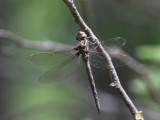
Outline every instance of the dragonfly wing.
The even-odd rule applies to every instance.
[[[59,80],[64,79],[70,76],[75,73],[77,69],[80,65],[80,60],[79,60],[80,58],[78,56],[74,55],[72,56],[71,56],[66,60],[62,63],[55,67],[42,74],[39,80],[41,84],[42,83],[49,83]]]
[[[90,63],[93,67],[98,68],[104,70],[102,69],[106,69],[106,65],[105,64],[106,62],[104,57],[103,54],[97,52],[91,53],[90,51],[89,59]]]
[[[121,47],[125,45],[126,43],[126,39],[121,37],[115,37],[110,39],[109,39],[101,42],[105,49],[109,52],[110,52],[112,51],[110,50],[111,48],[113,53],[113,48]]]
[[[121,67],[126,65],[132,63],[131,57],[127,56],[129,55],[123,54],[109,54],[115,67]]]
[[[68,55],[71,56],[77,52],[71,49],[68,50],[66,50],[51,52],[43,52],[35,54],[31,54],[27,59],[28,62],[31,63],[43,65],[52,65],[56,63],[57,65],[57,63],[61,63],[61,61],[62,61],[68,57]]]
[[[95,53],[92,54],[91,52],[89,59],[90,61],[90,63],[93,67],[103,69],[101,70],[107,69],[107,63],[105,58],[103,54],[102,53],[98,53],[99,52]],[[109,54],[111,58],[114,65],[114,67],[120,67],[125,65],[131,63],[131,58],[128,56],[124,54]]]

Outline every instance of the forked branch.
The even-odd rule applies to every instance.
[[[68,7],[73,16],[75,21],[83,31],[87,33],[87,34],[91,39],[91,40],[96,42],[98,45],[97,49],[101,52],[102,52],[106,59],[107,65],[112,82],[110,85],[111,87],[115,88],[115,89],[121,97],[122,98],[124,102],[127,106],[134,118],[135,120],[137,115],[138,114],[140,113],[127,94],[123,88],[121,84],[117,74],[110,57],[101,44],[98,39],[94,34],[90,28],[89,28],[80,15],[73,1],[74,0],[63,0],[64,2]]]

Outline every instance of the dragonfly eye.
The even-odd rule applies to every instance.
[[[87,36],[85,32],[81,31],[79,31],[76,36],[77,41],[78,40],[82,40],[86,38]]]

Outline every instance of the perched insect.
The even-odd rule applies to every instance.
[[[82,31],[79,31],[77,34],[76,38],[78,41],[77,46],[71,49],[67,50],[58,51],[54,52],[44,52],[35,54],[31,54],[28,58],[28,61],[32,63],[38,64],[51,65],[52,65],[56,67],[54,67],[41,75],[40,78],[40,82],[46,82],[44,83],[50,82],[61,79],[63,79],[73,74],[73,73],[80,65],[80,58],[82,58],[85,64],[88,75],[89,80],[93,94],[98,112],[99,114],[101,113],[101,109],[99,100],[95,84],[90,64],[91,65],[94,67],[102,69],[106,69],[107,68],[106,64],[105,59],[102,53],[97,51],[94,46],[88,39],[86,33]],[[124,44],[125,46],[126,41],[125,39],[120,37],[116,37],[102,42],[106,47],[106,48],[109,52],[110,48],[117,47],[115,46],[122,47]],[[123,59],[123,64],[120,63],[116,61],[115,64],[115,66],[120,66],[130,62],[128,61],[130,61],[128,56],[124,54],[110,54],[113,59],[113,60],[119,58]],[[57,64],[59,64],[56,66],[54,65]]]

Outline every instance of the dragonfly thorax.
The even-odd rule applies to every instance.
[[[79,31],[76,36],[76,39],[79,41],[86,39],[87,37],[86,33],[82,31]]]
[[[85,32],[81,31],[80,30],[77,34],[76,38],[78,41],[76,50],[80,52],[78,53],[84,53],[82,52],[87,51],[88,43],[87,36]]]
[[[80,40],[82,41],[78,41],[77,46],[82,47],[82,48],[86,47],[86,45],[87,41],[85,40]]]
[[[82,39],[84,40],[78,41],[77,46],[77,47],[73,49],[77,51],[77,54],[75,55],[80,56],[78,55],[82,54],[82,57],[87,57],[88,53],[88,40],[86,39]]]

